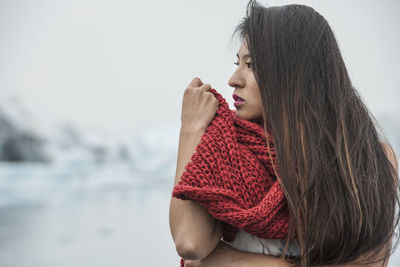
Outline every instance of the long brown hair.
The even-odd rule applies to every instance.
[[[253,64],[253,71],[260,90],[263,107],[264,128],[270,130],[274,138],[279,169],[276,173],[286,197],[290,215],[289,222],[289,237],[295,235],[302,255],[295,259],[283,257],[299,266],[343,264],[364,256],[365,262],[372,262],[387,259],[391,253],[390,245],[399,221],[398,207],[399,201],[396,169],[387,158],[381,142],[386,139],[380,131],[379,124],[365,105],[356,89],[352,86],[348,73],[333,32],[325,18],[309,6],[297,4],[266,7],[259,5],[256,1],[250,0],[247,6],[246,15],[235,30],[233,36],[239,33],[241,40],[246,42]],[[384,258],[376,259],[377,251],[386,246]],[[397,238],[393,250],[397,245]]]

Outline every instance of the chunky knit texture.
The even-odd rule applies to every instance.
[[[185,200],[190,199],[196,201],[202,206],[206,208],[210,214],[223,223],[223,240],[230,242],[234,240],[237,231],[240,227],[247,232],[261,238],[270,239],[287,239],[288,227],[288,210],[284,195],[279,183],[274,174],[274,167],[279,172],[276,162],[275,151],[273,144],[273,138],[270,133],[266,135],[262,126],[254,122],[235,117],[236,110],[230,110],[228,103],[213,87],[209,92],[213,93],[219,102],[219,106],[215,116],[203,135],[184,171],[179,181],[172,191],[172,196]],[[266,138],[269,140],[272,160],[269,156]],[[183,258],[180,265],[183,266]]]

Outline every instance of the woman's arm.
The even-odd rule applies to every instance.
[[[194,201],[190,200],[182,200],[171,196],[169,215],[169,220],[170,228],[177,252],[182,258],[189,259],[200,259],[205,257],[212,252],[217,245],[222,235],[222,224],[209,214],[207,210]],[[194,130],[183,128],[180,131],[177,167],[174,186],[178,183],[186,165],[191,159],[191,157],[200,141],[204,130]]]

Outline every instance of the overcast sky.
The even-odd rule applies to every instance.
[[[198,76],[205,82],[210,84],[224,95],[233,110],[232,91],[227,82],[235,67],[234,62],[238,46],[228,43],[233,30],[244,15],[247,1],[237,0],[213,1],[209,0],[195,1],[183,0],[179,1],[89,0],[0,0],[0,96],[17,95],[34,116],[50,122],[67,120],[83,127],[112,129],[120,131],[158,123],[180,123],[181,102],[184,90],[193,77]],[[399,21],[400,1],[395,0],[389,1],[342,0],[338,1],[258,1],[265,5],[281,5],[291,3],[299,3],[311,6],[327,19],[335,33],[354,85],[361,93],[370,109],[376,114],[384,113],[399,114],[400,40]]]

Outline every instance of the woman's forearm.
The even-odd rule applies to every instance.
[[[176,250],[180,256],[186,259],[199,259],[208,255],[216,246],[222,235],[222,225],[217,223],[215,219],[209,214],[207,210],[194,201],[190,200],[182,200],[171,196],[169,215],[169,220],[171,233],[176,246]],[[197,146],[201,142],[201,137],[204,131],[198,130],[181,129],[180,133],[176,173],[174,187],[179,181],[181,176],[185,170],[185,167],[190,160]]]

